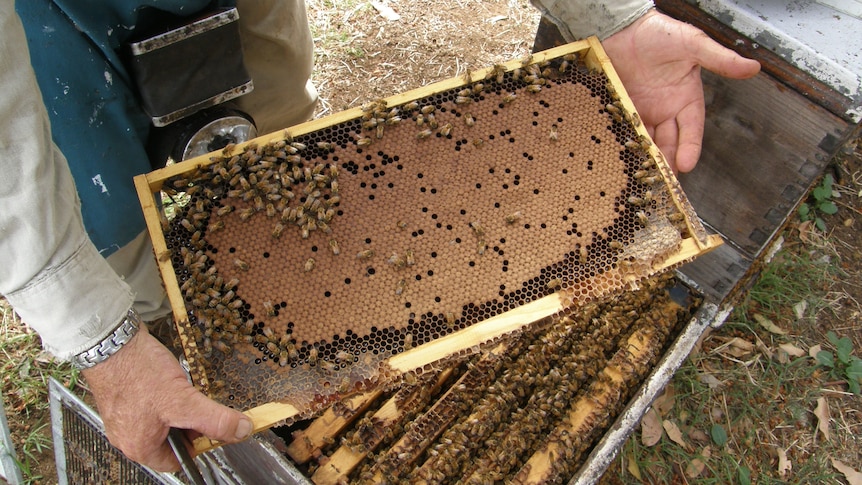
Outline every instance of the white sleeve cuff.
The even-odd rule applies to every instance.
[[[533,4],[545,16],[555,23],[566,41],[570,42],[594,35],[603,40],[624,28],[642,16],[655,5],[651,0],[625,0],[598,2],[594,1],[552,0],[531,0]]]
[[[55,267],[48,268],[31,281],[27,286],[5,295],[22,319],[40,334],[44,348],[62,360],[69,360],[73,356],[95,345],[107,336],[123,319],[133,304],[133,292],[108,264],[89,240],[84,240],[69,258]]]

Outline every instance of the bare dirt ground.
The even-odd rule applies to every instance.
[[[858,234],[862,225],[862,147],[852,144],[835,163],[838,214],[824,217],[828,230],[826,235],[795,223],[785,236],[787,249],[776,258],[782,265],[773,274],[779,283],[798,273],[813,273],[807,303],[800,318],[794,309],[800,298],[781,305],[753,295],[723,328],[708,335],[672,384],[676,397],[665,398],[664,419],[678,425],[685,447],[664,433],[657,444],[645,447],[640,430],[633,436],[604,478],[610,483],[797,483],[810,480],[827,483],[849,483],[844,474],[837,472],[830,460],[834,458],[858,470],[862,469],[862,405],[859,397],[848,391],[847,384],[807,355],[814,346],[836,351],[825,335],[829,330],[850,338],[856,356],[862,354],[862,256]],[[419,2],[400,0],[387,3],[398,18],[361,0],[307,0],[309,17],[316,46],[316,66],[313,77],[322,98],[316,116],[324,116],[367,101],[399,93],[501,61],[523,57],[531,48],[539,16],[526,0],[462,0]],[[12,434],[19,451],[47,420],[47,410],[30,405],[34,398],[24,394],[19,377],[34,376],[37,383],[57,370],[39,357],[37,338],[21,339],[23,325],[12,317],[4,317],[3,339],[8,365],[2,386]],[[49,444],[30,448],[30,483],[56,483],[52,450]],[[820,421],[814,408],[821,397],[829,411],[826,423],[831,433],[828,439],[818,427]],[[774,323],[785,335],[753,325],[755,313]],[[716,444],[715,424],[720,424],[728,439],[722,445]],[[804,351],[798,358],[780,349],[784,343]],[[62,366],[59,375],[72,386],[75,379]],[[688,473],[695,458],[704,466],[699,473]],[[714,387],[705,376],[711,376],[724,384]],[[735,337],[749,344],[727,345]],[[48,436],[44,427],[39,436]]]

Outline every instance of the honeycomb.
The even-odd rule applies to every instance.
[[[656,272],[687,240],[695,239],[702,250],[706,236],[660,154],[651,143],[620,86],[589,55],[601,46],[578,44],[483,70],[418,94],[374,101],[354,110],[208,155],[204,161],[183,162],[183,171],[164,181],[164,191],[186,194],[191,199],[171,222],[161,213],[165,250],[156,256],[174,272],[179,292],[170,292],[193,380],[218,401],[244,410],[274,402],[290,404],[305,416],[343,395],[365,389],[399,374],[385,365],[389,358],[552,296],[559,299],[559,309],[615,293]],[[482,343],[465,339],[449,351],[453,356],[477,350]]]

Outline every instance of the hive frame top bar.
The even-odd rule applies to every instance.
[[[562,310],[566,299],[571,301],[572,297],[561,290],[443,337],[389,358],[387,365],[398,375],[451,356],[454,348],[461,342],[488,343],[507,335],[530,323],[555,314]],[[188,317],[176,275],[169,259],[159,257],[169,250],[162,230],[160,212],[154,196],[168,179],[213,164],[209,154],[136,177],[135,181],[159,265],[174,312],[194,381],[200,388],[207,389],[210,384],[203,365],[188,353],[195,350],[195,341],[182,333],[188,324]],[[687,216],[685,221],[694,237],[684,239],[677,251],[661,261],[654,262],[652,270],[656,271],[677,266],[720,245],[722,241],[716,236],[705,236],[701,227],[694,227],[693,212],[680,201],[685,199],[666,163],[660,163],[658,167],[671,192],[679,196],[672,199],[678,210]],[[602,71],[620,95],[620,102],[629,113],[636,112],[619,79],[597,39],[592,38],[533,54],[532,62],[536,63],[577,52],[589,68]],[[358,107],[292,127],[284,131],[262,136],[236,147],[238,151],[251,144],[263,145],[310,133],[323,128],[355,119],[362,115],[362,109]],[[398,106],[417,99],[469,84],[471,80],[481,80],[495,69],[490,67],[474,71],[468,75],[443,81],[390,97],[385,99],[387,106]],[[298,415],[301,410],[289,403],[271,402],[245,411],[253,420],[256,432]],[[217,444],[203,438],[194,443],[200,452]],[[522,61],[516,60],[503,64],[508,71],[522,66]],[[656,160],[664,160],[660,152],[652,144],[648,151]],[[644,126],[636,126],[637,133],[648,137]]]

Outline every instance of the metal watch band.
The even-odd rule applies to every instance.
[[[130,309],[126,317],[116,329],[103,340],[96,345],[89,349],[76,355],[72,359],[72,365],[79,369],[86,369],[94,366],[104,361],[112,355],[119,351],[122,346],[132,339],[137,333],[142,322],[140,317],[134,309]]]

